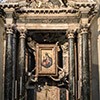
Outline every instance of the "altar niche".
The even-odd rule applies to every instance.
[[[68,100],[68,74],[68,41],[66,37],[66,31],[64,30],[28,30],[27,34],[26,35],[26,68],[27,78],[26,82],[27,96],[27,100]],[[62,95],[63,93],[63,97]]]

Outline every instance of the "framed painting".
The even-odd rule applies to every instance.
[[[57,45],[43,44],[37,44],[36,47],[36,73],[41,76],[47,76],[52,75],[53,76],[57,76],[57,66],[58,58]]]

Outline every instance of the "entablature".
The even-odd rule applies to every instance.
[[[52,24],[46,23],[48,24],[44,23],[17,23],[17,28],[24,27],[28,30],[66,30],[70,28],[70,27],[74,29],[77,29],[81,26],[77,23],[69,24],[67,23],[65,23],[61,24],[63,23],[58,24],[54,24],[50,23]]]
[[[15,24],[20,25],[24,24],[28,26],[32,26],[35,25],[36,27],[43,25],[41,26],[49,25],[49,26],[50,28],[53,24],[55,26],[56,24],[60,24],[64,26],[64,23],[65,24],[69,24],[73,23],[78,24],[82,21],[80,20],[87,19],[87,23],[90,23],[92,19],[95,15],[97,13],[96,4],[95,2],[68,2],[66,6],[54,7],[46,8],[40,7],[34,8],[31,4],[31,7],[29,3],[23,3],[23,5],[20,3],[0,3],[1,15],[2,17],[3,15],[6,20],[5,22],[9,20],[6,19],[13,19],[13,21],[10,21]],[[4,11],[5,14],[1,13]],[[52,25],[50,27],[49,23],[50,24]],[[11,10],[12,9],[14,10]],[[59,28],[59,25],[58,26]],[[66,26],[68,25],[65,25]]]

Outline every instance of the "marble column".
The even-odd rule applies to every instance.
[[[100,83],[100,15],[99,13],[98,24],[98,38],[97,43],[98,41],[98,65],[99,69],[98,67],[99,71],[99,85]],[[99,86],[99,100],[100,98],[100,84]]]
[[[99,73],[99,85],[100,83],[100,33],[99,31],[98,40],[98,61]],[[100,98],[100,85],[99,87],[99,100]]]
[[[83,45],[82,35],[80,31],[78,31],[78,41],[77,39],[78,45],[78,99],[81,99],[82,100],[82,55],[83,47],[82,49]]]
[[[88,27],[87,26],[83,26],[81,29],[82,39],[83,44],[81,45],[83,45],[82,50],[83,51],[82,56],[83,56],[82,59],[82,92],[83,100],[90,100],[90,77],[89,64],[89,52],[88,48],[89,50],[88,39],[88,33],[89,35],[88,31]]]
[[[12,56],[13,55],[12,50],[12,43],[13,33],[12,26],[11,25],[7,25],[6,30],[6,52],[5,65],[5,78],[4,91],[4,100],[12,100],[12,64],[13,66],[12,59],[13,59]]]
[[[16,70],[16,63],[17,65],[16,60],[17,60],[16,57],[17,57],[16,54],[16,48],[17,50],[16,45],[17,47],[16,42],[16,30],[14,28],[14,31],[12,39],[12,100],[14,100],[15,96],[15,76],[16,72],[15,74]]]
[[[19,44],[18,49],[19,47],[18,54],[18,62],[17,71],[17,75],[18,89],[18,100],[21,99],[25,100],[23,99],[25,99],[25,35],[26,29],[22,28],[20,29],[19,30],[19,36],[20,34],[19,39]]]
[[[75,81],[75,57],[74,44],[74,32],[73,31],[69,31],[68,34],[68,38],[69,48],[68,46],[69,50],[69,100],[75,100],[75,83],[74,85]]]

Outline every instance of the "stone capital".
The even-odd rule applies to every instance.
[[[26,33],[27,31],[26,27],[19,27],[17,28],[20,34],[20,38],[25,38],[26,37]]]
[[[81,34],[88,33],[89,29],[89,24],[81,24],[80,29]]]
[[[73,30],[68,30],[66,33],[68,39],[73,38],[74,38],[74,35],[75,31]]]
[[[7,34],[13,34],[14,25],[12,24],[5,24],[6,35]]]
[[[71,24],[68,25],[68,30],[66,32],[66,37],[69,38],[74,38],[75,34],[75,33],[79,27],[79,25],[75,23]]]

